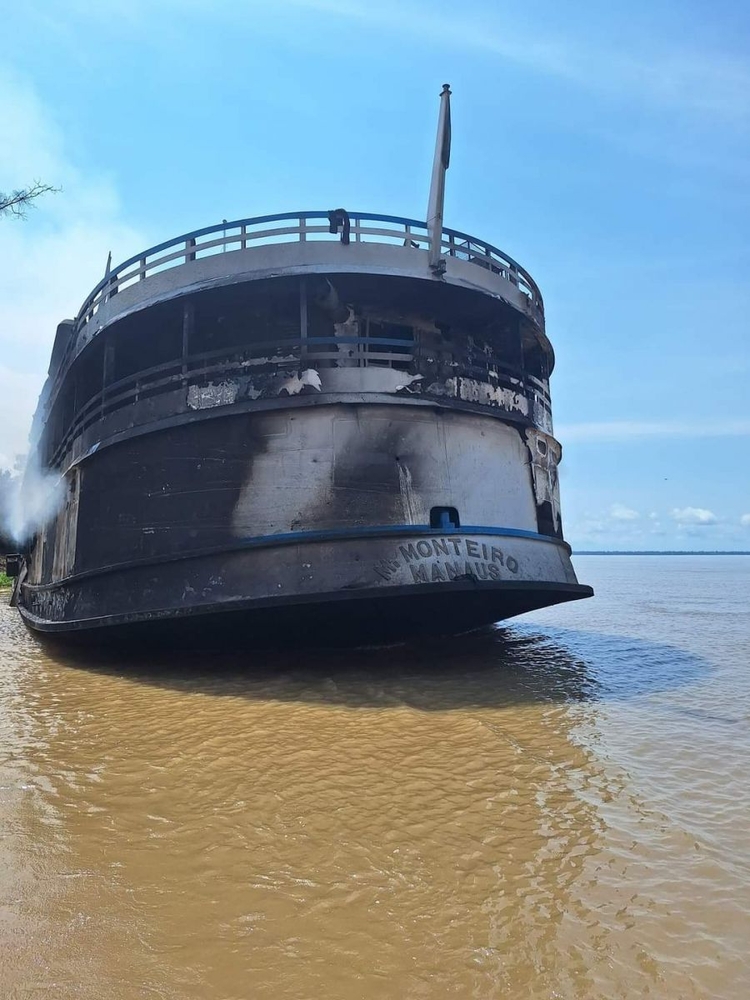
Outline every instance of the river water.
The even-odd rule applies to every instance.
[[[309,654],[191,653],[92,658],[46,648],[28,634],[2,599],[0,618],[0,996],[129,1000],[142,997],[196,1000],[406,998],[747,998],[750,984],[750,557],[578,557],[579,577],[597,588],[596,599],[531,615],[493,632],[390,649]]]

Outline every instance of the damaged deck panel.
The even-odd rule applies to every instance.
[[[536,329],[510,309],[474,292],[419,281],[343,275],[314,284],[308,279],[290,278],[257,282],[166,303],[118,321],[105,329],[53,384],[44,419],[45,459],[55,467],[82,429],[126,407],[130,421],[158,410],[157,397],[180,384],[190,393],[190,405],[219,398],[237,388],[236,399],[263,399],[307,389],[296,381],[307,371],[317,371],[323,391],[392,392],[459,399],[522,414],[551,434],[552,428],[548,381],[554,359]],[[347,336],[338,333],[337,311],[329,303],[332,290],[339,299],[353,298]]]

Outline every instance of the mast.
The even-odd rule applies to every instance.
[[[446,262],[441,254],[445,185],[445,175],[449,165],[450,157],[451,135],[450,100],[451,92],[449,84],[444,84],[442,90],[435,152],[427,214],[427,224],[429,239],[429,267],[437,276],[445,272]]]

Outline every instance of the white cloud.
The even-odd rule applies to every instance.
[[[413,38],[428,48],[449,47],[453,51],[485,52],[538,76],[566,81],[621,103],[624,99],[635,107],[684,111],[714,129],[721,126],[735,128],[750,124],[750,61],[729,50],[671,40],[647,26],[627,45],[619,45],[610,25],[605,34],[572,26],[563,30],[548,27],[543,18],[500,4],[436,4],[421,0],[380,0],[376,3],[359,0],[276,0],[276,4],[267,4],[260,17],[256,11],[249,15],[256,21],[275,22],[285,30],[290,16],[300,10],[315,13],[319,20],[347,21],[381,33],[386,40],[395,32]],[[245,25],[249,6],[230,0],[164,0],[157,4],[146,0],[134,0],[122,6],[116,29],[139,30],[139,41],[158,32],[160,25],[152,20],[158,13],[168,18],[207,17],[233,25]],[[98,20],[103,31],[111,30],[113,24],[107,5],[92,5],[89,0],[72,0],[78,16]],[[70,10],[64,19],[58,15],[59,31],[70,32]],[[661,153],[666,149],[661,135]]]
[[[556,435],[563,443],[574,442],[617,442],[643,438],[683,437],[689,438],[735,436],[750,436],[750,419],[729,421],[703,421],[699,422],[681,421],[648,422],[628,421],[592,422],[556,426]]]
[[[639,512],[619,503],[615,503],[610,508],[610,517],[614,520],[628,522],[636,520],[640,517]]]
[[[675,508],[671,510],[670,517],[680,525],[689,526],[710,526],[718,523],[718,519],[714,513],[708,509],[692,507],[687,507],[683,508]]]
[[[16,452],[24,449],[30,421],[46,371],[57,322],[76,313],[82,301],[103,274],[107,253],[113,248],[117,260],[148,246],[148,239],[123,222],[118,196],[109,178],[83,174],[68,156],[61,131],[26,82],[4,71],[0,72],[0,91],[4,95],[3,114],[0,118],[0,175],[4,188],[22,187],[37,178],[63,189],[61,193],[46,195],[30,211],[26,221],[0,217],[0,358],[0,465],[6,464]]]
[[[398,30],[453,45],[487,51],[538,73],[569,80],[599,92],[606,91],[620,98],[626,94],[633,102],[683,109],[710,120],[711,124],[747,122],[750,118],[750,62],[731,53],[654,43],[653,37],[643,38],[635,55],[632,45],[627,50],[605,45],[592,38],[544,34],[544,28],[538,24],[520,22],[516,14],[474,17],[462,8],[460,15],[443,15],[433,4],[407,3],[403,0],[382,0],[378,3],[364,3],[359,0],[282,0],[286,5],[307,8],[325,14],[363,21],[391,30],[397,26]]]
[[[745,527],[750,527],[750,512],[741,516],[740,520],[740,524]]]

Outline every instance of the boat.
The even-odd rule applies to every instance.
[[[346,210],[303,211],[226,221],[170,239],[106,270],[75,318],[58,324],[48,375],[34,422],[38,466],[63,484],[55,514],[37,530],[18,561],[15,602],[26,624],[36,632],[68,637],[239,635],[242,641],[368,642],[465,630],[594,593],[577,581],[562,528],[558,479],[561,446],[554,437],[549,387],[554,361],[540,289],[522,265],[487,241],[443,226],[444,185],[450,154],[450,89],[442,91],[427,221]]]

